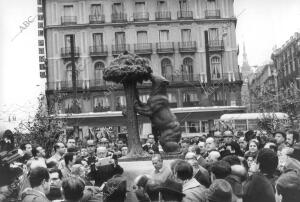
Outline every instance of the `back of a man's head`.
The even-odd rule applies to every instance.
[[[74,201],[74,202],[78,201],[82,198],[85,186],[84,182],[79,178],[77,177],[72,177],[65,179],[62,183],[62,187],[64,198],[67,200]]]
[[[278,165],[278,157],[276,153],[273,150],[264,148],[258,153],[257,161],[259,164],[260,171],[265,174],[272,175],[273,175],[276,170],[276,169]]]
[[[215,175],[216,179],[223,179],[227,177],[227,176],[231,174],[231,167],[229,163],[225,161],[221,160],[216,162],[215,162],[211,165],[210,170],[214,175]]]
[[[47,169],[48,168],[41,167],[37,167],[35,168],[31,170],[30,169],[29,181],[32,188],[39,187],[41,184],[42,186],[43,181],[49,182],[49,177],[50,179],[49,173]]]
[[[175,167],[175,171],[177,178],[183,181],[186,180],[191,179],[193,176],[193,168],[188,162],[184,161],[180,161],[180,163],[179,161]]]

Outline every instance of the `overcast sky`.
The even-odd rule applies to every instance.
[[[19,34],[22,23],[30,16],[34,17],[37,13],[37,9],[36,0],[0,0],[0,97],[0,125],[2,116],[6,117],[10,114],[16,114],[17,116],[27,117],[29,112],[33,112],[37,103],[36,98],[43,90],[43,84],[45,81],[39,78],[37,35],[37,20]],[[279,47],[296,32],[300,32],[300,0],[234,0],[235,12],[238,16],[237,31],[237,39],[240,46],[239,64],[242,65],[242,44],[245,42],[250,65],[259,65],[270,60],[270,55],[275,44]],[[12,39],[18,34],[18,35],[13,41]],[[242,15],[238,15],[243,11]]]

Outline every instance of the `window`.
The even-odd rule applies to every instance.
[[[125,96],[117,96],[116,99],[116,110],[119,110],[125,107],[126,107],[126,100]]]
[[[148,43],[147,32],[145,31],[141,31],[137,32],[137,43],[140,44],[144,44]]]
[[[101,62],[97,62],[95,65],[94,70],[95,68],[95,81],[97,86],[102,85],[104,85],[105,81],[103,79],[103,71],[105,67],[105,65]]]
[[[206,3],[207,9],[208,10],[216,10],[216,1],[214,0],[207,0],[207,5]]]
[[[112,13],[114,14],[118,14],[123,12],[123,4],[121,3],[114,3],[112,6]]]
[[[100,97],[95,97],[94,100],[94,110],[95,112],[108,111],[110,108],[110,103],[108,98],[104,96],[98,96]]]
[[[185,29],[181,30],[181,36],[182,42],[190,42],[191,40],[191,30],[189,29]]]
[[[211,58],[211,71],[212,79],[221,79],[222,74],[221,67],[220,57],[216,56],[215,56]]]
[[[39,54],[44,54],[44,48],[39,48]]]
[[[210,28],[208,31],[209,42],[210,41],[212,41],[219,40],[219,36],[218,29],[216,28]]]
[[[171,59],[165,58],[161,61],[161,70],[162,76],[166,77],[168,79],[169,76],[172,75],[172,64],[170,60]]]
[[[159,33],[159,39],[160,43],[169,42],[169,30],[160,30]]]
[[[64,12],[64,16],[74,16],[74,12],[73,5],[65,5],[63,8]]]
[[[70,98],[65,100],[64,101],[65,106],[64,110],[65,108],[65,113],[73,113],[77,111],[77,112],[81,112],[81,103],[77,99],[74,106],[74,100]]]
[[[149,95],[147,94],[143,95],[140,95],[139,98],[142,103],[147,103],[148,99],[149,99]]]
[[[186,0],[179,0],[180,11],[188,11],[189,9],[188,10],[188,5]]]
[[[45,65],[43,64],[39,64],[40,71],[41,70],[45,70]]]
[[[167,93],[169,103],[177,103],[177,99],[175,94],[173,93]]]
[[[74,45],[75,48],[75,40],[74,41],[75,37],[74,35],[65,35],[65,48],[71,48],[71,43],[73,43]]]
[[[157,9],[159,12],[163,12],[168,10],[167,7],[167,2],[165,1],[158,1],[157,4]]]
[[[43,36],[44,35],[44,31],[42,30],[38,30],[38,36]]]
[[[192,92],[186,92],[188,93],[184,93],[183,96],[183,101],[187,103],[191,102],[195,102],[199,101],[198,98],[197,94]]]
[[[209,132],[209,125],[208,121],[201,121],[201,132]]]
[[[193,121],[188,121],[187,123],[188,131],[187,129],[188,133],[199,133],[200,131],[200,127],[199,122]]]
[[[44,46],[44,40],[38,40],[38,45],[40,46]]]
[[[189,58],[185,58],[183,61],[182,71],[183,75],[184,76],[186,80],[193,80],[193,59],[192,59],[188,57]]]
[[[42,5],[42,0],[37,0],[37,4],[40,5]]]
[[[91,15],[94,16],[101,16],[103,13],[103,8],[101,4],[92,4],[91,7]]]
[[[145,10],[145,2],[135,2],[135,11],[138,12],[143,12],[141,13],[145,12],[146,8]]]
[[[38,13],[43,13],[43,8],[42,7],[38,7]]]
[[[66,87],[72,87],[72,65],[70,64],[68,64],[66,68]]]
[[[39,14],[38,16],[38,20],[43,20],[43,14]]]
[[[115,42],[116,46],[120,47],[118,46],[124,46],[126,44],[125,37],[125,32],[116,32],[115,35]]]
[[[93,46],[102,47],[103,47],[103,34],[101,33],[94,33],[93,36]]]
[[[38,24],[38,28],[43,28],[43,22],[39,22]]]
[[[39,62],[44,62],[45,58],[45,56],[39,56]]]

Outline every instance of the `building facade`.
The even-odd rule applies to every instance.
[[[272,112],[277,111],[276,106],[277,105],[273,105],[275,99],[276,102],[277,100],[277,91],[276,70],[273,64],[267,64],[265,65],[257,68],[257,70],[253,75],[253,76],[250,82],[249,80],[250,107],[250,111],[253,112],[263,112],[261,111]]]
[[[208,117],[202,116],[185,119],[181,121],[184,132],[207,133],[213,126],[213,120],[218,118],[225,111],[229,112],[236,106],[241,106],[241,91],[242,81],[237,62],[238,48],[235,31],[237,20],[234,15],[233,0],[104,0],[100,1],[90,0],[83,1],[77,0],[45,0],[45,31],[47,58],[47,87],[46,92],[48,103],[56,113],[62,114],[75,113],[95,113],[102,114],[108,111],[121,111],[126,105],[123,87],[103,80],[103,69],[119,54],[126,50],[148,58],[154,73],[165,76],[170,82],[168,93],[170,104],[172,108],[203,107],[205,115],[205,107],[214,107],[216,113]],[[144,102],[148,99],[150,91],[148,83],[139,86],[140,99]],[[236,107],[237,111],[241,111],[242,107]],[[76,87],[74,90],[74,77],[76,81]],[[71,66],[74,60],[75,67]],[[232,107],[226,110],[225,106]],[[218,111],[218,106],[223,109]]]

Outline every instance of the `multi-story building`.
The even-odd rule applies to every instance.
[[[240,112],[245,110],[241,105],[241,88],[242,82],[237,60],[238,50],[235,31],[237,20],[234,15],[233,0],[104,0],[100,1],[92,0],[45,0],[45,31],[47,55],[47,88],[46,92],[49,104],[59,113],[63,114],[75,112],[80,113],[64,116],[73,124],[80,126],[85,134],[89,127],[94,127],[114,125],[123,125],[122,116],[120,110],[126,106],[123,87],[103,80],[103,70],[110,62],[115,57],[126,50],[145,57],[149,59],[154,72],[165,76],[170,82],[168,93],[170,104],[179,119],[185,133],[195,133],[208,132],[212,129],[214,120],[219,118],[224,112]],[[150,91],[149,84],[139,85],[140,99],[145,102],[149,96]],[[73,107],[74,95],[78,101],[77,107]],[[150,121],[140,117],[140,123],[146,123]],[[72,59],[76,66],[72,66]],[[74,51],[70,52],[73,45]],[[75,82],[77,88],[73,88]]]
[[[275,50],[271,56],[277,71],[278,81],[278,86],[280,90],[293,90],[295,94],[300,88],[300,33],[296,33],[280,48]],[[293,87],[291,89],[291,83]]]
[[[267,64],[265,65],[257,68],[257,70],[249,82],[250,106],[250,111],[253,112],[267,111],[271,112],[276,111],[276,104],[274,107],[274,101],[276,102],[277,96],[276,98],[277,89],[276,76],[276,72],[275,68],[273,64]]]

